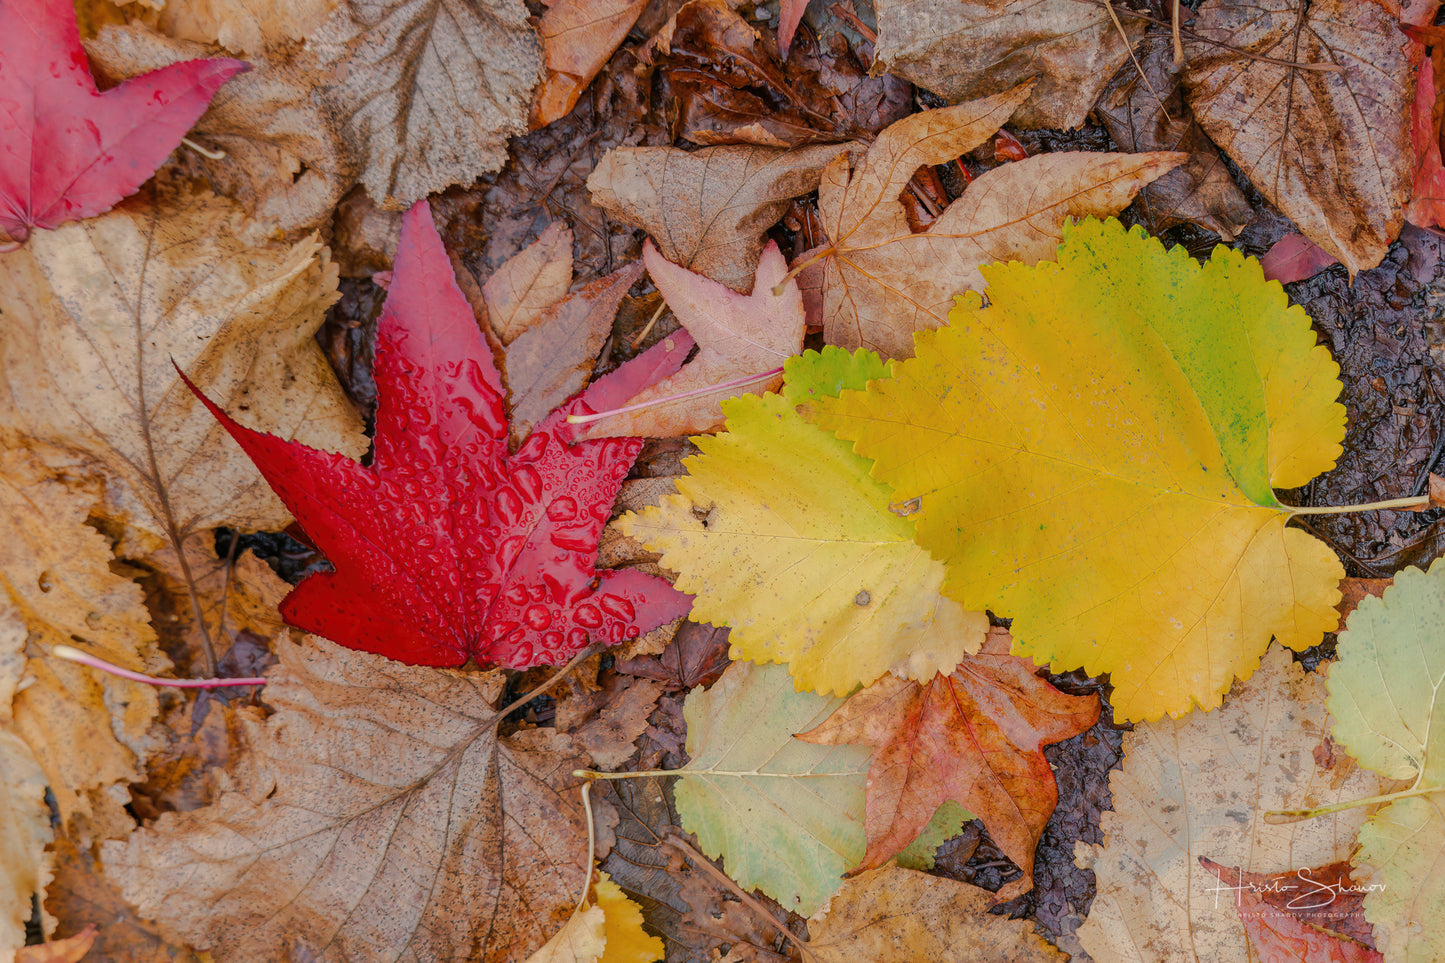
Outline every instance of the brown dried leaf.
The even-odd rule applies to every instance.
[[[616,769],[633,754],[635,741],[647,728],[649,716],[655,707],[663,689],[662,683],[649,680],[636,680],[622,690],[619,696],[608,703],[596,718],[591,720],[572,733],[573,742],[592,757],[597,767],[606,770]]]
[[[1230,963],[1247,957],[1244,927],[1216,878],[1197,862],[1201,854],[1246,872],[1285,873],[1347,859],[1366,813],[1361,807],[1301,822],[1273,825],[1263,819],[1267,810],[1304,808],[1379,794],[1381,778],[1362,767],[1353,767],[1343,753],[1317,752],[1329,727],[1321,673],[1306,673],[1284,648],[1273,645],[1250,680],[1236,684],[1222,709],[1139,725],[1124,737],[1125,764],[1109,776],[1115,811],[1102,816],[1103,845],[1076,844],[1077,864],[1096,873],[1098,894],[1077,936],[1093,958],[1124,962],[1162,959]]]
[[[14,437],[39,439],[83,452],[108,469],[107,502],[111,515],[162,538],[172,526],[182,534],[223,524],[246,528],[283,528],[290,517],[249,460],[178,379],[174,364],[190,371],[202,390],[255,427],[355,457],[368,448],[358,420],[312,337],[335,296],[336,272],[316,237],[290,245],[263,242],[230,202],[201,195],[159,209],[131,201],[100,217],[39,234],[25,247],[0,262],[0,419]]]
[[[1150,232],[1156,235],[1179,223],[1195,223],[1231,241],[1252,217],[1250,205],[1229,174],[1226,165],[1186,106],[1180,81],[1183,66],[1174,64],[1171,38],[1165,33],[1147,35],[1136,50],[1139,66],[1127,61],[1100,95],[1096,109],[1099,118],[1121,151],[1140,152],[1163,150],[1190,152],[1188,162],[1142,188],[1134,202]]]
[[[1128,59],[1128,47],[1143,31],[1132,17],[1124,25],[1131,39],[1125,43],[1107,10],[1100,5],[1064,0],[878,0],[878,65],[955,103],[984,96],[1038,78],[1032,97],[1018,107],[1012,122],[1019,127],[1079,127],[1106,83]]]
[[[341,120],[343,137],[352,156],[360,160],[361,181],[380,206],[399,209],[454,184],[467,184],[482,174],[499,169],[506,160],[508,136],[524,132],[533,89],[540,79],[542,65],[537,41],[522,0],[441,0],[431,3],[385,0],[379,3],[343,0],[330,20],[308,36],[306,50],[294,68],[320,88],[319,97]]]
[[[149,728],[157,712],[156,689],[48,657],[53,645],[66,644],[139,672],[160,672],[169,666],[157,650],[139,586],[111,571],[114,561],[108,541],[85,522],[99,499],[99,484],[62,452],[16,449],[0,452],[0,528],[6,532],[0,548],[0,624],[19,631],[29,657],[24,682],[13,702],[13,726],[43,768],[63,821],[81,820],[83,835],[123,831],[133,824],[107,788],[141,778],[140,762],[157,746]]]
[[[530,125],[533,129],[552,123],[571,111],[583,91],[613,54],[647,4],[646,0],[552,0],[538,25],[547,73],[537,90],[533,101]]]
[[[924,233],[913,234],[898,198],[918,166],[945,162],[985,141],[1030,92],[1026,85],[1001,94],[911,116],[884,131],[851,175],[846,156],[833,160],[824,171],[819,190],[819,211],[832,244],[823,268],[823,324],[827,342],[849,348],[868,347],[891,359],[912,356],[912,333],[945,324],[956,294],[984,287],[979,265],[996,260],[1039,261],[1053,254],[1068,218],[1116,213],[1128,204],[1140,187],[1186,160],[1188,155],[1168,152],[1137,154],[1073,153],[1044,154],[996,168],[979,177]]]
[[[503,355],[503,375],[507,387],[512,444],[519,445],[552,410],[587,385],[601,347],[610,332],[620,301],[642,274],[643,264],[638,260],[550,305],[540,318],[512,342]]]
[[[489,325],[499,341],[506,346],[543,317],[548,308],[566,296],[572,280],[572,233],[564,221],[555,221],[546,228],[537,240],[502,264],[482,287]]]
[[[51,876],[51,859],[44,850],[53,837],[45,796],[46,778],[24,740],[9,726],[0,725],[0,828],[0,928],[0,957],[26,943],[25,924],[31,915],[33,897],[43,891]]]
[[[672,375],[632,396],[622,407],[651,403],[781,367],[784,361],[802,350],[805,322],[801,297],[796,284],[788,280],[781,295],[773,292],[786,276],[787,263],[775,243],[770,242],[761,256],[752,293],[744,295],[665,260],[650,243],[644,248],[644,258],[650,275],[678,319],[700,347],[694,358]],[[714,431],[725,421],[720,404],[725,398],[746,393],[761,394],[781,386],[782,375],[745,387],[726,388],[603,419],[578,434],[583,439],[613,436],[669,437]]]
[[[337,0],[170,0],[162,9],[158,25],[168,36],[204,43],[218,42],[231,50],[251,54],[261,53],[265,47],[305,38],[327,18]]]
[[[829,903],[809,920],[808,954],[820,963],[854,963],[861,960],[886,960],[892,963],[1064,963],[1068,958],[1035,934],[1032,923],[986,912],[996,899],[988,891],[959,882],[889,865],[848,879]]]
[[[1202,7],[1192,29],[1199,39],[1187,41],[1185,78],[1190,106],[1206,132],[1235,162],[1271,203],[1297,224],[1304,234],[1344,264],[1351,275],[1380,263],[1403,222],[1402,208],[1411,189],[1414,157],[1410,139],[1410,111],[1422,48],[1401,33],[1398,20],[1373,1],[1321,0],[1305,5],[1293,0],[1218,0]],[[1260,59],[1322,64],[1339,70],[1297,69]]]
[[[668,147],[619,147],[604,155],[586,181],[594,203],[623,220],[648,232],[665,258],[739,291],[750,289],[763,244],[762,234],[782,216],[792,199],[816,190],[823,167],[851,145],[817,145],[790,150],[735,146],[707,148],[692,153]]]
[[[270,54],[251,57],[252,69],[232,79],[218,93],[190,135],[193,140],[225,155],[216,159],[185,148],[175,155],[184,168],[204,176],[218,193],[236,199],[253,219],[273,221],[292,240],[322,226],[355,180],[358,162],[345,148],[337,120],[314,99],[314,81],[282,59],[272,60]],[[117,81],[180,61],[209,55],[209,49],[200,44],[164,37],[135,24],[107,27],[86,43],[87,53],[99,71]]]
[[[582,887],[587,831],[572,772],[588,759],[555,730],[530,730],[498,738],[500,673],[476,674],[408,666],[311,638],[297,643],[283,637],[265,695],[276,714],[241,710],[250,750],[212,805],[192,813],[170,814],[102,852],[106,869],[144,916],[156,919],[167,936],[213,952],[217,960],[253,961],[309,953],[313,959],[480,960],[490,963],[520,960],[541,945],[568,915]]]

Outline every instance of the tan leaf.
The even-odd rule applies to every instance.
[[[1304,672],[1287,651],[1274,644],[1251,679],[1237,684],[1220,710],[1138,725],[1124,737],[1124,765],[1109,776],[1114,809],[1102,816],[1103,845],[1076,844],[1077,863],[1096,872],[1098,896],[1077,936],[1094,959],[1117,961],[1205,961],[1229,963],[1247,958],[1245,931],[1228,888],[1198,862],[1200,855],[1245,872],[1282,874],[1347,859],[1367,812],[1359,808],[1300,822],[1272,826],[1262,818],[1267,810],[1301,808],[1376,795],[1381,789],[1379,776],[1323,748],[1328,727],[1322,674]]]
[[[805,324],[801,295],[790,279],[780,295],[773,292],[786,276],[787,263],[775,243],[770,242],[761,256],[752,293],[745,295],[665,260],[650,243],[644,247],[644,260],[650,275],[672,311],[700,346],[696,356],[676,373],[634,395],[623,406],[647,404],[777,368],[802,349]],[[742,388],[727,388],[600,420],[578,434],[583,439],[612,436],[668,437],[714,431],[723,424],[722,400],[741,393],[762,394],[782,384],[781,372],[775,378]]]
[[[142,778],[139,762],[156,747],[149,729],[158,709],[155,689],[48,657],[55,644],[66,644],[143,673],[163,671],[169,666],[157,649],[139,586],[111,572],[113,558],[107,540],[85,522],[99,497],[98,487],[77,469],[64,466],[62,454],[51,452],[48,462],[29,449],[13,449],[0,452],[0,544],[0,597],[8,597],[11,608],[5,632],[24,632],[29,659],[25,678],[13,703],[14,730],[25,740],[44,771],[63,820],[84,818],[87,830],[102,834],[131,825],[119,802],[105,791],[114,784]]]
[[[193,140],[224,156],[212,157],[187,148],[175,155],[189,167],[204,175],[219,193],[237,200],[252,218],[273,221],[288,237],[297,238],[323,225],[355,179],[359,162],[345,147],[337,120],[314,99],[315,80],[284,59],[272,60],[269,55],[251,56],[252,69],[233,78],[220,90],[190,135]],[[84,45],[97,69],[112,79],[124,79],[180,61],[209,55],[211,51],[201,44],[165,37],[138,25],[108,26]]]
[[[1140,188],[1189,158],[1187,154],[1168,152],[1137,154],[1077,153],[1044,154],[998,167],[981,176],[922,233],[912,234],[898,197],[918,166],[950,160],[987,139],[1028,93],[1026,85],[1001,94],[914,115],[885,129],[851,176],[845,158],[834,159],[825,170],[819,189],[819,211],[832,244],[823,278],[823,323],[827,341],[847,348],[868,347],[887,357],[909,357],[913,354],[912,333],[945,325],[956,295],[985,286],[978,266],[997,260],[1033,263],[1053,255],[1066,219],[1115,213],[1127,206]]]
[[[540,20],[539,29],[547,73],[535,96],[530,126],[535,129],[546,125],[566,115],[576,103],[582,92],[610,58],[647,5],[646,0],[553,0]]]
[[[572,733],[573,741],[590,755],[599,768],[610,770],[622,765],[633,752],[636,739],[647,729],[649,716],[654,709],[663,690],[662,683],[651,680],[638,680],[627,686],[618,697],[603,707],[597,718],[591,720]]]
[[[480,174],[498,170],[505,162],[508,136],[524,132],[532,91],[542,73],[537,38],[528,23],[528,12],[521,0],[491,0],[487,2],[395,0],[379,3],[343,0],[332,17],[308,37],[305,54],[296,67],[321,85],[319,96],[340,118],[347,147],[361,162],[361,182],[381,206],[398,209],[455,184],[469,184]]]
[[[845,144],[785,149],[734,146],[710,147],[692,153],[669,147],[618,147],[605,154],[586,182],[593,202],[622,220],[646,230],[665,258],[741,292],[750,287],[763,245],[762,234],[782,216],[792,199],[816,190],[823,166],[850,147]]]
[[[1022,127],[1076,127],[1082,124],[1106,82],[1128,58],[1128,47],[1107,11],[1100,6],[1068,0],[878,0],[878,65],[955,103],[1040,78],[1032,97],[1019,106],[1012,122]],[[1126,27],[1132,42],[1143,30],[1132,17]]]
[[[549,225],[533,243],[503,263],[482,287],[489,325],[504,347],[542,318],[549,307],[566,296],[572,280],[572,252],[573,236],[565,221],[556,221]]]
[[[1069,957],[1045,943],[1028,920],[1012,920],[986,912],[995,901],[992,893],[966,884],[890,865],[848,879],[825,907],[809,920],[808,956],[822,963],[856,963],[860,961],[887,961],[891,963],[1064,963]]]
[[[1119,149],[1134,152],[1165,150],[1190,152],[1189,161],[1142,188],[1134,204],[1151,233],[1156,235],[1177,224],[1191,221],[1230,240],[1253,218],[1253,210],[1233,180],[1222,158],[1185,104],[1181,82],[1182,66],[1174,63],[1171,37],[1163,33],[1148,35],[1137,48],[1138,68],[1127,60],[1101,94],[1095,111]]]
[[[507,383],[511,438],[519,445],[552,410],[586,386],[599,352],[610,331],[622,298],[643,273],[640,260],[596,280],[547,307],[542,316],[508,346],[503,359],[504,376]]]
[[[103,216],[37,234],[35,242],[0,261],[0,409],[0,421],[18,435],[69,447],[94,458],[112,474],[106,498],[112,514],[160,537],[173,528],[182,534],[226,523],[241,528],[282,528],[290,518],[252,464],[179,380],[173,363],[189,370],[202,390],[255,427],[357,457],[367,447],[359,422],[312,338],[335,294],[336,272],[315,236],[291,246],[257,241],[233,204],[201,195],[175,207],[153,208],[132,201]]]
[[[231,50],[251,54],[260,53],[266,46],[304,39],[327,18],[336,0],[171,0],[163,7],[159,20],[160,27],[168,35],[182,39],[204,43],[218,42]]]
[[[1301,5],[1295,0],[1220,0],[1203,6],[1191,29],[1198,39],[1187,42],[1185,82],[1194,113],[1213,141],[1233,159],[1270,202],[1297,224],[1303,233],[1354,273],[1379,264],[1403,223],[1402,209],[1411,188],[1414,158],[1409,130],[1415,72],[1423,49],[1400,32],[1398,20],[1377,3],[1327,0]],[[1325,65],[1327,70],[1297,69],[1259,58]]]
[[[25,924],[31,915],[33,897],[44,890],[51,877],[51,860],[44,851],[53,836],[48,807],[45,800],[46,778],[24,740],[8,726],[0,726],[0,956],[24,945],[26,939]]]
[[[587,829],[571,772],[587,759],[554,730],[528,730],[498,739],[500,673],[475,674],[408,666],[311,638],[295,643],[283,636],[265,695],[275,715],[242,709],[246,740],[251,748],[211,806],[189,813],[169,815],[102,851],[106,870],[146,917],[157,919],[166,935],[212,952],[219,961],[251,961],[310,955],[317,959],[461,960],[516,961],[534,951],[567,918],[583,885]]]

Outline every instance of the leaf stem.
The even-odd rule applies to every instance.
[[[784,370],[781,366],[762,373],[747,376],[720,383],[619,408],[585,415],[569,415],[566,420],[568,424],[587,424],[610,417],[673,403],[693,397],[715,393],[737,387],[741,387],[771,379],[782,374]]]
[[[217,688],[233,686],[262,686],[268,682],[262,677],[240,678],[171,679],[152,676],[127,669],[67,645],[55,645],[51,651],[52,655],[63,660],[85,665],[131,681],[158,686],[185,688]]]
[[[710,769],[692,769],[683,768],[674,770],[651,770],[608,772],[580,769],[571,772],[574,777],[592,780],[616,780],[649,777],[696,776],[707,776],[782,778],[792,779],[817,778],[859,774],[854,772],[799,773],[785,773],[754,771],[733,771]]]
[[[780,281],[771,290],[772,296],[781,297],[788,282],[794,279],[804,270],[827,257],[837,253],[836,247],[831,245],[820,248],[804,259],[793,265]]]
[[[557,672],[543,683],[518,698],[497,712],[496,719],[503,719],[518,708],[524,705],[550,689],[563,679],[567,674],[591,656],[600,652],[605,648],[605,643],[595,642],[580,651]]]
[[[1430,496],[1420,495],[1391,499],[1364,504],[1341,506],[1286,506],[1291,515],[1320,515],[1341,514],[1390,509],[1421,510],[1430,507]]]
[[[224,160],[227,156],[226,151],[208,149],[193,141],[188,138],[182,137],[180,143],[190,148],[203,156],[213,160]]]
[[[1342,802],[1312,809],[1269,811],[1264,814],[1265,822],[1274,825],[1291,823],[1339,812],[1363,806],[1385,803],[1409,797],[1433,794],[1445,793],[1445,789],[1438,786],[1418,786],[1413,788],[1356,800]]]

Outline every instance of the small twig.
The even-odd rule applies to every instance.
[[[1193,41],[1228,50],[1243,58],[1285,67],[1325,72],[1339,72],[1344,69],[1340,64],[1308,63],[1282,60],[1253,53],[1222,41],[1215,40],[1181,28],[1179,33]],[[1165,27],[1171,26],[1170,22],[1153,17],[1145,13],[1125,8],[1120,12],[1124,15]],[[1079,0],[1096,6],[1107,5],[1106,0]]]
[[[656,310],[638,335],[631,339],[631,347],[635,350],[647,336],[660,318],[668,308],[664,300],[658,306]]]
[[[1161,111],[1167,120],[1172,123],[1173,119],[1164,104],[1163,98],[1155,88],[1140,64],[1134,52],[1133,46],[1126,32],[1112,3],[1104,4],[1116,30],[1123,41],[1138,75],[1158,103]],[[1177,19],[1177,0],[1176,1],[1176,17]]]
[[[684,840],[674,835],[667,835],[662,844],[674,848],[706,872],[735,895],[746,905],[761,916],[798,949],[803,959],[813,961],[817,959],[806,943],[795,935],[756,899],[739,887],[737,883],[718,869],[705,857]]]
[[[580,651],[555,674],[546,681],[529,692],[521,696],[497,712],[496,719],[501,720],[517,709],[550,690],[570,672],[592,655],[602,652],[606,644],[596,641]]]
[[[220,688],[234,686],[264,686],[268,681],[262,677],[242,678],[171,679],[152,676],[127,669],[64,644],[52,647],[51,654],[57,658],[94,668],[131,681],[158,686],[184,688]]]
[[[182,137],[180,143],[190,148],[203,156],[213,160],[224,160],[228,155],[225,151],[208,149],[185,137]]]
[[[1179,66],[1184,63],[1184,53],[1181,36],[1181,29],[1180,0],[1173,0],[1172,6],[1171,29],[1173,44],[1174,65]]]

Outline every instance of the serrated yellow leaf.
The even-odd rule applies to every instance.
[[[695,595],[693,618],[731,627],[732,657],[761,663],[786,662],[798,688],[843,696],[895,667],[903,674],[949,672],[964,654],[977,651],[987,630],[986,617],[940,595],[945,569],[914,542],[911,520],[888,509],[892,497],[885,486],[867,476],[867,463],[835,437],[805,421],[783,397],[740,397],[724,402],[727,432],[695,440],[703,454],[685,461],[689,475],[678,480],[680,495],[617,522],[622,532],[663,553],[661,564],[679,573],[677,588]]]
[[[1292,514],[1271,489],[1299,485],[1333,465],[1344,433],[1336,364],[1315,339],[1306,313],[1288,304],[1281,286],[1265,282],[1257,263],[1221,246],[1205,266],[1115,222],[1087,221],[1069,230],[1055,263],[987,267],[989,306],[973,293],[959,301],[948,328],[916,336],[917,358],[894,365],[894,377],[819,403],[818,423],[855,442],[856,451],[875,460],[874,475],[892,486],[895,500],[920,499],[916,539],[949,567],[944,591],[967,607],[1014,617],[1015,652],[1066,669],[1112,674],[1116,716],[1135,720],[1217,706],[1235,677],[1248,678],[1273,635],[1296,650],[1317,643],[1334,624],[1341,565],[1325,544],[1286,524]]]
[[[643,918],[641,908],[626,896],[621,889],[603,873],[593,887],[596,904],[605,914],[606,946],[597,963],[651,963],[664,957],[665,947],[661,940],[646,933],[642,927]]]
[[[1410,781],[1410,789],[1419,795],[1396,799],[1373,814],[1358,834],[1358,848],[1352,859],[1360,887],[1369,887],[1364,903],[1365,917],[1376,927],[1377,943],[1388,961],[1430,962],[1445,957],[1445,873],[1440,857],[1445,848],[1445,645],[1445,560],[1437,560],[1426,573],[1414,568],[1400,572],[1382,598],[1364,598],[1338,640],[1338,661],[1329,666],[1327,707],[1336,721],[1330,734],[1358,763],[1387,777]]]

